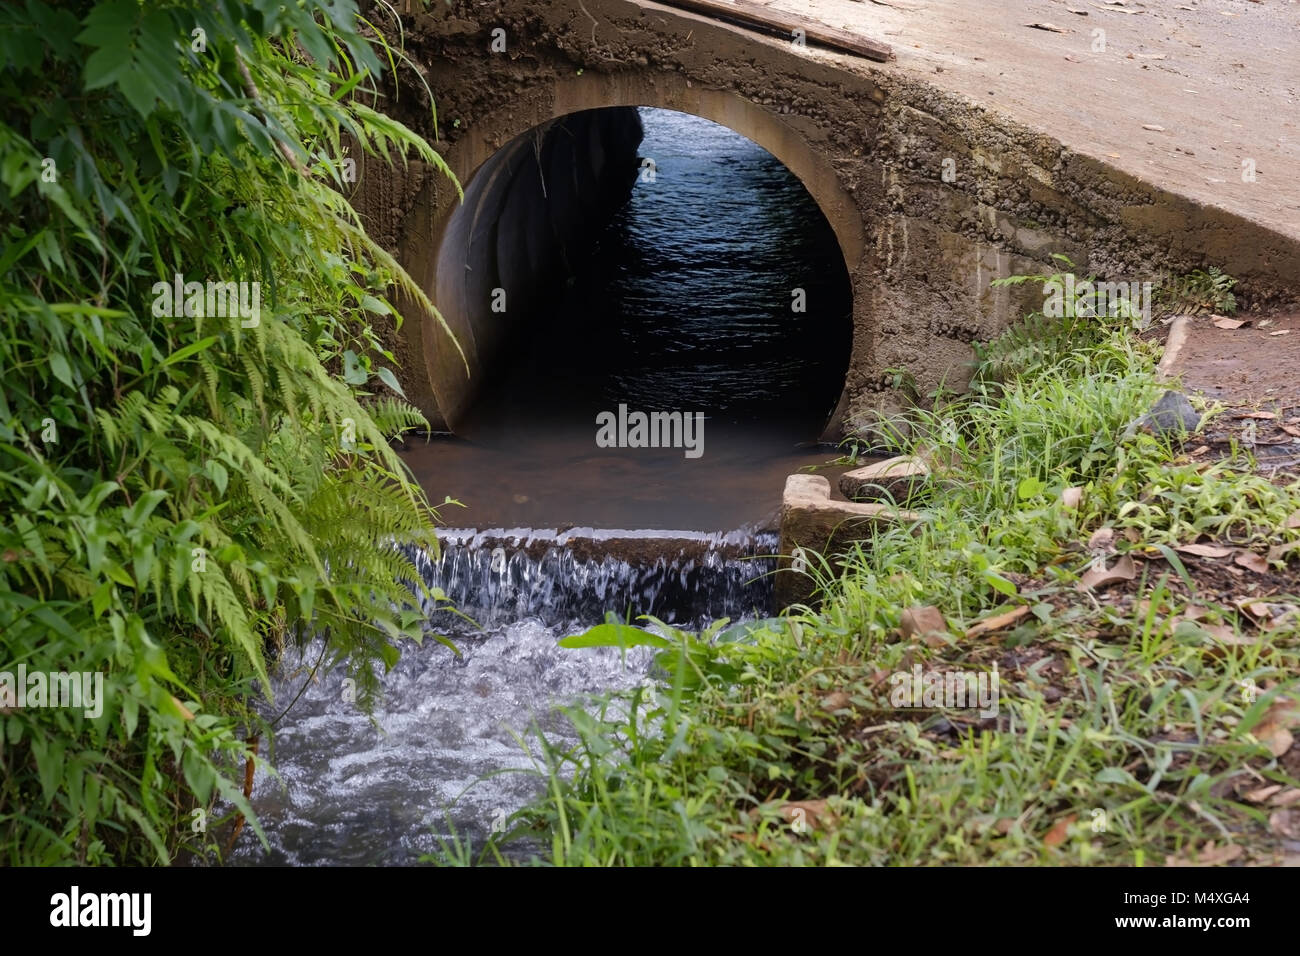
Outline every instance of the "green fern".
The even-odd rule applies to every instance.
[[[0,859],[17,865],[167,862],[183,851],[219,855],[218,822],[196,831],[190,816],[229,804],[258,828],[240,787],[251,735],[267,730],[249,702],[268,685],[269,661],[287,644],[323,635],[330,660],[346,665],[369,701],[377,689],[376,663],[392,666],[402,642],[423,639],[422,581],[408,554],[434,546],[434,512],[389,443],[403,430],[428,427],[417,409],[380,393],[393,363],[372,323],[398,288],[438,313],[394,260],[367,236],[326,159],[340,156],[343,134],[373,156],[448,169],[427,142],[355,98],[373,98],[383,42],[362,37],[352,0],[251,7],[191,0],[164,6],[71,0],[63,5],[0,5],[1,96],[0,135],[0,493],[0,669],[99,671],[105,678],[104,712],[94,719],[68,709],[24,709],[0,715]],[[194,279],[257,281],[263,293],[259,323],[246,329],[238,317],[154,313],[152,287],[180,273]],[[86,54],[141,50],[147,40],[152,56],[116,74],[97,75]],[[206,54],[150,37],[187,37],[198,26],[208,37]],[[364,383],[331,374],[347,357],[364,372]],[[236,78],[247,67],[256,96]],[[59,175],[41,178],[48,157]]]
[[[1232,290],[1237,283],[1236,279],[1215,267],[1210,267],[1207,271],[1196,270],[1186,275],[1172,279],[1162,285],[1156,296],[1158,312],[1161,316],[1182,314],[1191,315],[1211,313],[1232,314],[1237,310],[1237,302]]]

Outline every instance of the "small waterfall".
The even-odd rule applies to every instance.
[[[561,532],[523,529],[483,531],[455,530],[440,532],[441,552],[436,558],[422,551],[412,556],[427,586],[439,588],[458,610],[485,626],[533,616],[550,625],[578,621],[599,622],[607,610],[632,618],[646,613],[678,626],[699,628],[716,619],[765,616],[771,607],[777,536],[774,532],[741,531],[714,533],[595,530],[587,528]],[[452,615],[427,608],[434,627]]]
[[[372,716],[360,711],[346,688],[343,671],[313,672],[322,650],[319,639],[287,652],[275,670],[275,711],[295,701],[274,732],[271,755],[278,777],[259,770],[252,797],[271,847],[268,855],[246,829],[231,857],[232,864],[411,864],[455,832],[481,846],[495,824],[539,794],[543,783],[516,736],[537,722],[554,742],[576,742],[570,727],[551,708],[648,681],[653,652],[649,648],[562,649],[557,641],[602,620],[607,609],[635,617],[646,612],[678,626],[694,628],[720,617],[736,620],[768,615],[777,535],[746,530],[722,534],[644,531],[597,531],[587,528],[562,532],[520,529],[440,532],[440,555],[411,554],[426,583],[443,591],[479,628],[446,610],[427,609],[430,629],[453,639],[460,657],[434,641],[405,646],[397,666],[382,675],[382,693]]]

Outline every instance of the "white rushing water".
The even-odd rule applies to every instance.
[[[426,583],[444,589],[466,613],[487,624],[480,631],[443,610],[431,615],[430,628],[454,639],[461,658],[434,640],[406,648],[397,666],[383,678],[382,699],[369,717],[354,703],[342,669],[309,677],[321,651],[318,641],[279,664],[269,717],[290,708],[276,726],[270,758],[279,775],[258,771],[252,800],[271,847],[269,854],[247,828],[231,858],[241,864],[411,864],[453,832],[480,847],[493,826],[540,793],[541,779],[517,736],[537,751],[529,730],[535,723],[554,739],[568,739],[566,723],[552,708],[647,681],[651,652],[641,647],[622,655],[615,648],[563,649],[556,641],[601,621],[604,607],[629,607],[633,615],[647,609],[669,621],[693,625],[715,617],[761,617],[768,604],[770,559],[744,560],[743,555],[772,555],[775,535],[746,533],[678,538],[651,532],[639,540],[668,548],[662,556],[636,566],[610,554],[575,559],[573,538],[560,542],[518,528],[516,538],[451,533],[438,561],[420,557]],[[672,553],[696,537],[704,552]]]

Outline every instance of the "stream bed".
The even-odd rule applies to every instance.
[[[456,436],[410,440],[401,452],[413,473],[440,509],[443,540],[440,556],[416,556],[425,583],[441,588],[474,623],[444,611],[430,612],[428,628],[455,641],[461,657],[432,640],[404,649],[371,716],[351,701],[343,672],[314,673],[318,643],[278,665],[269,717],[284,711],[264,752],[279,776],[259,770],[251,799],[270,843],[269,854],[247,828],[231,856],[234,864],[411,864],[453,833],[480,847],[493,824],[538,795],[541,783],[524,744],[534,724],[563,739],[567,727],[552,708],[649,680],[649,651],[565,650],[556,641],[602,621],[607,611],[633,619],[646,613],[683,627],[770,616],[777,519],[785,477],[836,455],[818,442],[844,383],[851,338],[849,281],[832,230],[805,189],[775,158],[731,130],[682,113],[643,109],[642,155],[654,160],[654,180],[639,179],[626,206],[604,232],[591,261],[580,265],[562,296],[525,321],[516,348]],[[621,408],[703,415],[702,454],[690,458],[681,448],[603,447],[597,440],[597,415]]]

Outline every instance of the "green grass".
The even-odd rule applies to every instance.
[[[503,842],[525,833],[549,848],[535,862],[554,865],[1043,864],[1145,865],[1240,846],[1240,858],[1268,862],[1281,850],[1267,820],[1272,810],[1243,796],[1269,784],[1295,787],[1294,768],[1272,755],[1284,696],[1295,692],[1300,650],[1296,617],[1260,632],[1213,581],[1202,582],[1171,548],[1205,535],[1258,549],[1300,537],[1285,520],[1300,509],[1300,484],[1276,485],[1248,471],[1183,462],[1170,444],[1140,433],[1123,441],[1124,427],[1160,395],[1151,347],[1116,329],[917,416],[909,436],[893,438],[891,451],[928,455],[934,468],[931,496],[904,503],[924,516],[915,526],[888,528],[860,544],[839,571],[821,576],[820,606],[795,608],[731,641],[661,629],[669,663],[654,694],[639,689],[567,711],[580,743],[565,749],[538,733],[532,746],[546,796],[516,815]],[[972,710],[912,710],[891,705],[891,673],[922,668],[1001,673],[1000,713],[985,721]],[[1105,593],[1080,590],[1077,577],[1097,559],[1087,542],[1102,527],[1115,531],[1114,547],[1139,559],[1139,579]],[[942,639],[901,639],[901,611],[913,605],[935,605],[949,624]],[[1013,626],[972,638],[964,635],[976,621],[1022,606],[1029,610]],[[1066,488],[1084,489],[1077,508],[1061,500]],[[1269,599],[1300,604],[1294,593]],[[492,843],[480,858],[497,861]],[[464,852],[443,862],[472,862]]]

